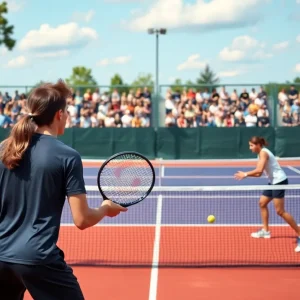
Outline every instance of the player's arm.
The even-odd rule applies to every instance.
[[[235,174],[235,178],[239,180],[243,179],[247,177],[259,177],[262,175],[266,165],[268,159],[268,155],[265,151],[261,151],[259,155],[259,160],[255,169],[247,172],[244,172],[240,171]]]
[[[120,206],[108,200],[103,201],[101,206],[97,208],[90,208],[86,198],[86,194],[80,194],[76,195],[72,195],[68,197],[68,199],[72,214],[74,224],[81,230],[83,230],[93,226],[98,223],[106,216],[113,217],[118,215],[122,211],[127,211],[127,209]]]
[[[83,174],[83,167],[82,162],[80,157],[77,153],[73,156],[68,158],[66,162],[65,177],[66,175],[66,192],[71,210],[74,224],[81,230],[88,228],[96,224],[102,220],[106,216],[113,217],[124,211],[128,210],[108,200],[102,202],[101,206],[97,208],[90,208],[87,201],[86,194],[85,184]]]

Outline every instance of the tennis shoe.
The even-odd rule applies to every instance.
[[[295,252],[300,252],[300,237],[297,237],[297,245],[295,249]]]
[[[252,233],[251,232],[251,237],[256,238],[271,238],[271,235],[269,230],[268,232],[263,229],[262,229],[256,232]],[[300,252],[300,249],[299,250]]]

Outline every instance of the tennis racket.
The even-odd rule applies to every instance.
[[[132,206],[144,200],[151,192],[155,183],[155,171],[150,161],[144,156],[136,152],[127,151],[118,153],[112,156],[103,163],[98,172],[97,181],[99,190],[104,200],[110,200],[124,207]]]

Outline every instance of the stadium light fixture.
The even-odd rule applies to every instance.
[[[156,36],[156,68],[155,89],[156,99],[153,104],[154,108],[154,114],[153,118],[154,122],[153,121],[154,125],[155,128],[159,127],[159,35],[166,35],[167,31],[167,29],[165,28],[149,28],[148,30],[148,34],[152,35],[155,34]]]

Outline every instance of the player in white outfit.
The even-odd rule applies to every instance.
[[[288,178],[271,151],[266,148],[267,144],[265,138],[253,136],[249,142],[249,146],[251,151],[258,154],[258,162],[256,167],[253,171],[245,172],[239,171],[234,175],[237,180],[241,180],[248,177],[260,177],[264,172],[268,177],[270,185],[288,185]],[[270,238],[271,234],[269,230],[269,217],[268,204],[273,200],[276,211],[279,216],[285,220],[297,234],[297,245],[294,252],[300,252],[300,229],[294,219],[289,213],[285,211],[284,207],[285,189],[281,190],[267,190],[263,191],[259,202],[262,220],[263,224],[263,228],[257,232],[250,234],[254,238]]]

